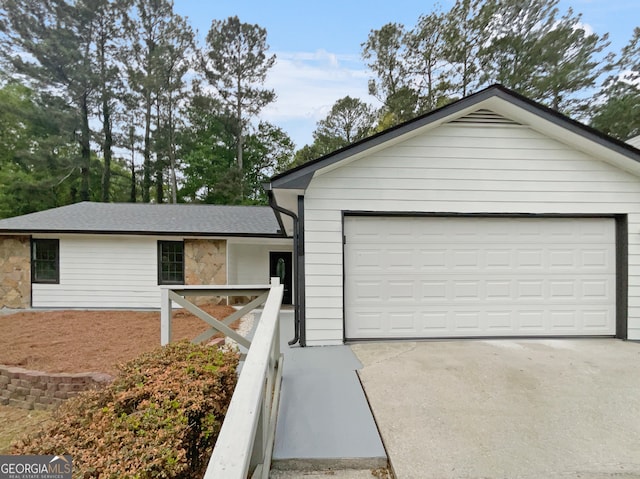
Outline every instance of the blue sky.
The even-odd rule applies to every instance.
[[[317,2],[296,0],[174,0],[177,13],[188,17],[191,25],[198,30],[199,41],[203,42],[213,19],[223,19],[236,14],[243,22],[258,24],[267,29],[270,51],[277,55],[277,62],[268,77],[267,86],[276,90],[277,100],[263,111],[262,118],[283,128],[292,137],[298,149],[311,141],[316,122],[324,117],[337,99],[350,95],[375,104],[375,100],[367,94],[367,81],[370,76],[360,56],[361,43],[365,41],[370,30],[391,22],[398,22],[412,28],[420,14],[430,12],[435,2],[414,0],[326,0]],[[562,14],[569,7],[583,15],[583,22],[597,34],[609,33],[611,44],[610,49],[617,53],[631,38],[633,28],[640,25],[640,0],[560,0]],[[440,0],[440,4],[445,11],[450,8],[455,0]]]

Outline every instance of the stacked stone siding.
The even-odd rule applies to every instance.
[[[227,272],[226,266],[227,248],[226,240],[188,239],[184,240],[185,262],[185,284],[190,285],[222,285],[226,284]],[[210,302],[225,303],[225,298],[200,297],[202,298],[193,298],[198,305],[204,302]]]
[[[0,240],[0,309],[5,308],[13,308],[20,309],[29,308],[31,303],[30,293],[31,291],[30,240],[30,236],[15,236],[1,235]]]
[[[0,365],[0,404],[29,409],[53,409],[65,400],[70,398],[85,390],[101,387],[112,381],[113,377],[102,373],[79,373],[75,374],[63,373],[50,373],[28,370],[21,368]]]

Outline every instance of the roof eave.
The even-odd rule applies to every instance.
[[[571,118],[557,111],[536,102],[520,94],[507,89],[501,86],[497,91],[495,96],[525,111],[533,114],[553,124],[579,136],[640,163],[640,150],[636,148],[632,145],[610,136],[596,129]]]
[[[640,151],[633,146],[611,137],[595,129],[570,118],[552,109],[537,103],[501,85],[493,85],[485,89],[437,109],[422,116],[384,131],[322,157],[275,176],[271,180],[271,189],[306,189],[314,175],[319,170],[324,169],[346,159],[363,153],[376,147],[429,125],[434,126],[477,106],[481,103],[493,98],[497,98],[511,104],[598,145],[606,148],[624,156],[640,164]]]
[[[234,238],[242,237],[257,238],[287,238],[286,233],[231,233],[209,232],[203,232],[161,231],[163,232],[149,231],[121,230],[82,230],[48,229],[0,229],[0,234],[20,234],[24,235],[43,234],[100,235],[142,236],[174,236],[197,237],[216,237],[223,238],[227,237]]]

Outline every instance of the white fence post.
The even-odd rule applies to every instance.
[[[169,289],[164,286],[161,290],[161,345],[164,346],[169,344],[171,340],[171,333],[172,301],[169,296]]]

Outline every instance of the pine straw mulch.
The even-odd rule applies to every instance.
[[[129,360],[160,345],[160,312],[59,310],[55,311],[28,311],[0,316],[0,364],[48,372],[101,372],[113,375],[117,372],[116,365]],[[172,341],[194,338],[209,327],[202,320],[183,310],[173,311]],[[236,311],[232,307],[221,305],[208,305],[200,307],[219,320]],[[231,324],[234,329],[239,325]]]

